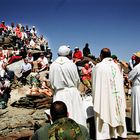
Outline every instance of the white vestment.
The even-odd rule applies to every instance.
[[[94,109],[96,117],[95,119],[96,121],[96,135],[97,139],[107,139],[121,137],[126,138],[127,134],[126,128],[125,117],[126,116],[125,111],[126,107],[125,96],[123,85],[123,77],[118,66],[112,59],[113,58],[105,58],[101,62],[97,64],[94,71],[93,72],[92,81],[92,85]]]
[[[132,82],[132,90],[131,88],[132,94],[131,94],[132,96],[132,101],[131,105],[133,106],[131,106],[132,112],[131,116],[132,122],[132,130],[136,132],[136,133],[140,133],[140,64],[138,64],[130,71],[128,77],[129,75],[129,80],[133,81]]]
[[[69,117],[76,121],[76,122],[85,126],[86,126],[86,116],[84,112],[82,99],[80,95],[80,93],[77,89],[80,83],[79,75],[78,74],[76,65],[70,60],[66,57],[62,57],[60,56],[51,64],[50,69],[49,78],[51,85],[55,92],[53,97],[53,101],[62,101],[66,104],[68,109]]]

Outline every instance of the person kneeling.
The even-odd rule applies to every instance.
[[[77,123],[73,120],[69,118],[68,119],[68,114],[66,104],[64,102],[60,101],[55,101],[57,102],[52,103],[50,108],[50,112],[53,124],[47,124],[42,127],[36,131],[34,135],[31,138],[31,140],[45,140],[50,139],[65,140],[63,139],[72,140],[89,140],[89,135],[86,128],[83,126]]]

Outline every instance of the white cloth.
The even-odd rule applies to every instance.
[[[48,59],[45,57],[43,57],[43,60],[40,56],[37,61],[41,63],[43,69],[44,66],[45,68],[48,63]]]
[[[4,77],[5,71],[3,68],[3,61],[0,61],[0,76],[3,77]]]
[[[94,110],[93,107],[92,96],[90,95],[84,95],[83,97],[82,95],[82,99],[84,104],[84,109],[86,113],[86,117],[87,119],[95,116]]]
[[[36,44],[33,39],[31,39],[30,44],[31,47],[34,47]]]
[[[119,136],[125,138],[127,135],[125,119],[126,114],[125,113],[126,106],[124,89],[123,86],[123,77],[119,69],[117,64],[115,63],[114,62],[112,58],[105,58],[100,63],[96,65],[95,69],[93,72],[92,86],[93,96],[94,110],[96,113],[96,133],[97,139],[105,139],[116,138]]]
[[[32,67],[30,63],[25,64],[27,63],[23,63],[21,67],[21,71],[24,72],[25,72],[32,69]]]
[[[132,130],[138,133],[140,133],[140,64],[138,64],[129,72],[128,77],[130,81],[131,79],[132,83],[132,90],[131,88],[132,94],[132,104],[131,102],[132,113],[131,117],[132,121]]]
[[[66,57],[59,57],[51,64],[50,69],[49,78],[51,85],[55,92],[54,94],[53,101],[55,101],[59,100],[65,102],[65,103],[67,106],[69,114],[69,117],[76,121],[76,122],[85,126],[86,126],[86,115],[83,108],[83,104],[82,99],[80,95],[80,93],[77,88],[78,88],[80,81],[76,65],[70,60]]]

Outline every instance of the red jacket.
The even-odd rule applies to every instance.
[[[81,51],[79,50],[78,50],[74,52],[73,57],[74,58],[82,59],[83,56]]]
[[[7,26],[1,23],[0,26],[1,29],[2,27],[4,31],[7,31],[8,27],[7,29]]]

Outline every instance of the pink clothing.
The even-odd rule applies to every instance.
[[[21,29],[16,27],[15,32],[17,37],[21,39],[22,35],[21,31],[19,30]]]
[[[82,75],[83,73],[82,80],[91,80],[91,72],[92,72],[91,68],[86,69],[84,66],[82,69]]]

